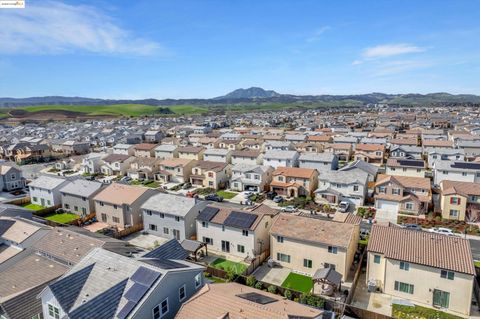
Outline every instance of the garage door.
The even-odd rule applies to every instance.
[[[382,200],[377,200],[377,204],[376,206],[378,210],[393,212],[398,212],[398,203],[390,201]]]

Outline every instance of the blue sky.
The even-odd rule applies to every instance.
[[[27,0],[26,9],[0,9],[0,96],[19,97],[57,95],[111,98],[205,98],[218,96],[240,87],[258,86],[282,93],[303,94],[354,94],[374,92],[397,93],[419,93],[442,92],[480,94],[480,1],[404,1],[318,1],[246,0],[242,1],[174,0],[91,0],[73,1]]]

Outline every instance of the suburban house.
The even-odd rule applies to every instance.
[[[300,168],[305,168],[316,169],[320,174],[324,171],[329,171],[338,169],[338,156],[334,154],[330,153],[305,153],[300,155],[298,160]]]
[[[143,180],[141,181],[150,180],[154,180],[155,174],[159,172],[161,168],[161,164],[162,160],[157,158],[145,157],[146,158],[139,157],[141,158],[136,158],[130,163],[130,167],[127,171],[127,175],[134,180]]]
[[[257,289],[233,282],[229,283],[213,284],[207,284],[181,307],[175,318],[178,319],[189,319],[194,318],[199,319],[226,318],[300,318],[319,319],[323,318],[322,312],[324,311],[311,307],[286,299],[281,296]],[[267,304],[264,300],[268,300]],[[215,303],[215,307],[211,306]]]
[[[155,153],[155,157],[161,159],[165,159],[174,158],[178,156],[177,147],[176,145],[162,144],[157,146],[154,150]]]
[[[288,197],[311,196],[316,188],[318,181],[318,171],[314,169],[308,168],[286,167],[277,167],[272,174],[273,179],[270,184],[270,191],[275,192],[279,195]]]
[[[147,199],[157,193],[155,190],[144,187],[134,186],[117,183],[112,183],[97,194],[94,198],[96,215],[98,220],[120,229],[122,229],[143,223],[141,207]]]
[[[146,158],[155,157],[155,153],[154,149],[158,146],[156,144],[146,143],[142,143],[140,144],[136,144],[134,147],[134,156],[138,158]]]
[[[261,165],[263,162],[263,154],[258,150],[235,150],[231,152],[231,164],[233,165],[240,164]]]
[[[348,143],[334,143],[330,144],[325,145],[325,152],[328,152],[337,155],[340,161],[349,161],[351,157],[352,153],[352,144]]]
[[[460,149],[446,148],[434,148],[430,149],[427,149],[426,151],[428,158],[428,166],[429,168],[433,168],[433,163],[437,161],[464,161],[465,159],[465,151]]]
[[[480,163],[476,162],[452,161],[436,161],[433,166],[433,180],[435,185],[439,185],[443,180],[447,180],[469,182],[480,183]]]
[[[368,175],[366,172],[359,170],[354,170],[350,171],[337,171],[325,172],[318,177],[318,187],[315,191],[315,202],[337,204],[344,201],[356,206],[363,206],[367,194],[368,184]]]
[[[70,182],[64,179],[50,176],[42,175],[28,184],[29,188],[30,196],[31,203],[45,207],[49,207],[54,206],[61,205],[61,196],[60,189]]]
[[[264,155],[263,164],[267,166],[271,166],[275,168],[280,167],[296,167],[298,163],[299,154],[297,151],[283,150],[267,150]]]
[[[102,163],[100,167],[101,173],[107,176],[117,175],[122,176],[126,175],[127,171],[130,166],[130,163],[134,161],[135,157],[127,155],[119,154],[110,154],[103,158],[102,159]]]
[[[241,141],[242,140],[235,140],[222,139],[218,140],[216,144],[217,144],[219,148],[224,149],[230,150],[230,151],[242,148]]]
[[[368,181],[373,183],[376,179],[379,169],[379,167],[361,160],[357,160],[349,163],[338,170],[343,171],[362,171],[368,174]]]
[[[271,166],[266,166],[246,164],[236,164],[231,168],[232,174],[230,185],[230,189],[236,191],[242,192],[243,191],[248,191],[261,192],[267,190],[269,186],[272,179],[272,175],[273,169]]]
[[[229,179],[230,171],[230,165],[226,163],[219,162],[203,161],[197,161],[192,167],[190,178],[190,183],[193,185],[200,185],[204,187],[210,187],[216,189],[221,189],[227,187]]]
[[[156,143],[160,142],[160,141],[164,135],[163,132],[155,130],[148,130],[150,131],[146,131],[144,136],[145,138],[145,142],[148,143]]]
[[[210,205],[202,210],[197,218],[197,239],[207,244],[208,251],[212,251],[218,254],[225,254],[227,258],[239,259],[255,258],[269,249],[269,230],[272,224],[272,219],[278,213],[274,209],[261,205],[261,209],[251,211],[235,210],[234,208],[225,206],[218,207]]]
[[[273,141],[269,141],[265,142],[264,147],[265,150],[268,151],[274,150],[275,151],[285,151],[289,150],[291,151],[295,149],[294,145],[292,142],[288,141],[279,141],[271,140]]]
[[[170,194],[159,193],[149,198],[141,207],[143,214],[144,231],[160,237],[182,241],[185,239],[190,239],[196,235],[196,219],[200,211],[204,209],[208,202],[199,200],[195,198],[191,198]]]
[[[430,179],[421,177],[399,176],[379,175],[375,187],[375,207],[379,210],[395,213],[402,213],[419,215],[427,213],[432,197]]]
[[[385,152],[385,145],[373,144],[358,144],[355,146],[354,159],[357,160],[362,160],[368,163],[378,165],[382,165],[384,160]]]
[[[457,141],[456,146],[460,149],[461,149],[465,152],[465,156],[469,158],[473,158],[479,156],[480,154],[480,141],[476,140],[472,140],[474,141]]]
[[[9,192],[19,189],[25,188],[25,180],[23,176],[22,171],[17,167],[13,165],[8,165],[2,164],[0,167],[0,191],[4,191]]]
[[[458,314],[462,316],[470,316],[470,311],[474,282],[476,274],[469,241],[459,237],[420,231],[411,230],[394,226],[387,226],[373,225],[367,249],[367,266],[366,279],[368,284],[375,287],[383,293],[399,299],[405,299],[421,306],[438,309],[444,309]]]
[[[425,177],[426,167],[426,163],[422,160],[399,159],[395,159],[389,158],[386,164],[386,175],[395,175],[417,177]]]
[[[100,172],[101,171],[102,159],[107,155],[104,153],[90,153],[85,156],[82,160],[82,162],[80,170],[83,174],[95,174]]]
[[[179,158],[185,159],[202,160],[205,149],[206,148],[201,147],[187,146],[183,146],[185,147],[180,147],[177,149]]]
[[[230,149],[218,148],[213,148],[205,150],[204,155],[204,160],[207,161],[230,163],[231,153],[232,152]]]
[[[476,222],[480,220],[480,188],[478,183],[457,181],[444,180],[440,182],[440,204],[443,219],[450,219],[471,222]]]
[[[71,140],[67,141],[65,141],[62,145],[62,153],[68,156],[86,154],[90,152],[90,143],[88,142],[82,142]]]
[[[396,145],[398,146],[391,146],[390,149],[390,158],[405,159],[422,159],[422,148],[418,146],[400,145]]]
[[[168,182],[183,183],[189,181],[193,166],[195,165],[197,161],[189,159],[177,158],[168,158],[163,160],[160,164],[160,171],[154,175],[156,180],[168,183]]]
[[[290,269],[295,272],[311,276],[319,269],[328,268],[332,268],[342,275],[343,282],[346,280],[352,264],[357,247],[359,235],[359,225],[350,223],[338,222],[294,215],[286,213],[280,213],[274,221],[270,231],[270,255],[284,267]]]
[[[87,318],[159,318],[172,319],[185,301],[194,295],[203,285],[203,272],[205,267],[178,259],[175,255],[170,258],[157,258],[143,257],[133,258],[121,255],[102,248],[95,248],[78,263],[61,277],[53,282],[40,292],[39,296],[42,302],[43,318],[62,318],[66,319]]]
[[[129,155],[132,156],[134,155],[134,151],[135,145],[129,144],[120,144],[120,143],[113,146],[113,154]]]
[[[85,217],[90,214],[95,212],[95,205],[93,199],[96,194],[102,190],[104,184],[94,181],[89,181],[81,179],[76,179],[68,183],[60,189],[61,196],[62,208],[66,211],[71,212],[80,216],[81,217]]]

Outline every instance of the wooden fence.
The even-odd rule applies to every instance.
[[[353,280],[352,285],[349,291],[349,293],[347,297],[345,302],[346,304],[350,304],[353,298],[355,291],[362,269],[364,259],[366,255],[366,249],[364,249],[361,254],[360,257],[359,261],[357,265],[357,269],[355,271]]]
[[[143,222],[142,224],[138,224],[124,229],[120,231],[115,231],[113,235],[114,238],[119,239],[120,239],[129,235],[136,232],[143,230]]]
[[[261,265],[270,255],[270,254],[269,250],[266,250],[263,252],[254,259],[253,260],[247,268],[243,275],[246,275],[247,276],[253,273],[257,267]]]
[[[19,206],[23,205],[28,204],[31,202],[31,198],[28,196],[20,198],[16,199],[13,199],[6,202],[6,204],[16,205]]]
[[[349,305],[345,305],[345,309],[344,314],[353,317],[355,317],[363,319],[389,319],[393,317],[389,316],[364,309],[355,307],[356,306]]]

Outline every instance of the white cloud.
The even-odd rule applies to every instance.
[[[318,41],[325,32],[331,29],[330,26],[324,26],[314,31],[312,35],[305,39],[306,42],[310,43]]]
[[[427,68],[432,66],[432,64],[424,61],[414,60],[395,60],[397,61],[392,61],[385,63],[383,63],[377,67],[373,69],[372,76],[386,76],[401,73],[418,69]]]
[[[372,59],[388,57],[406,54],[413,53],[424,52],[426,48],[423,48],[416,46],[404,43],[398,44],[390,44],[380,45],[373,47],[366,48],[363,52],[362,56],[367,59]]]
[[[118,25],[112,18],[93,7],[69,5],[54,1],[44,0],[27,4],[27,9],[15,10],[0,10],[0,53],[7,54],[51,54],[68,53],[76,51],[80,51],[103,54],[149,55],[159,53],[166,53],[165,49],[156,42],[136,37],[134,34]]]

